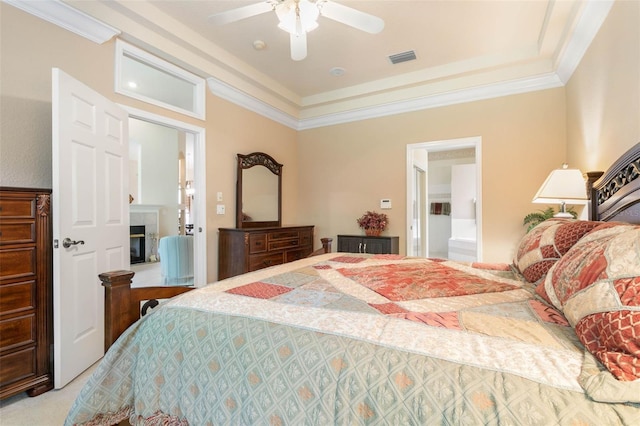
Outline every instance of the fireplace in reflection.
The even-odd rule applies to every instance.
[[[130,226],[130,264],[145,263],[145,226],[143,225],[141,226]]]

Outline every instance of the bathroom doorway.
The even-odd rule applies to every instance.
[[[407,146],[407,254],[411,256],[444,258],[463,261],[478,261],[482,259],[482,231],[481,162],[481,137],[466,138],[411,144]]]

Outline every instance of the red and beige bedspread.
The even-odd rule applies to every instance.
[[[585,375],[584,350],[563,316],[534,297],[530,285],[516,279],[510,269],[497,265],[475,265],[387,255],[379,256],[334,253],[323,255],[225,280],[175,298],[126,332],[112,348],[75,403],[67,422],[71,424],[129,417],[135,423],[144,424],[160,419],[168,424],[400,424],[430,424],[434,422],[454,424],[631,424],[640,418],[640,405],[594,402],[582,390],[580,377]],[[589,358],[589,366],[596,374],[602,371]]]

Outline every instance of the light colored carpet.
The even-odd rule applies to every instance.
[[[23,393],[14,396],[0,401],[0,425],[5,426],[59,426],[64,424],[64,421],[73,402],[83,386],[95,368],[97,363],[84,372],[61,390],[52,390],[36,397],[30,397]]]

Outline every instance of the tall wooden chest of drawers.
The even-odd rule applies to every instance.
[[[0,187],[0,399],[25,391],[31,396],[36,396],[53,388],[52,343],[52,264],[50,198],[51,190]]]
[[[286,263],[309,256],[313,251],[313,238],[314,226],[284,226],[286,227],[240,229],[236,228],[219,228],[219,251],[218,276],[219,280],[271,266]]]

